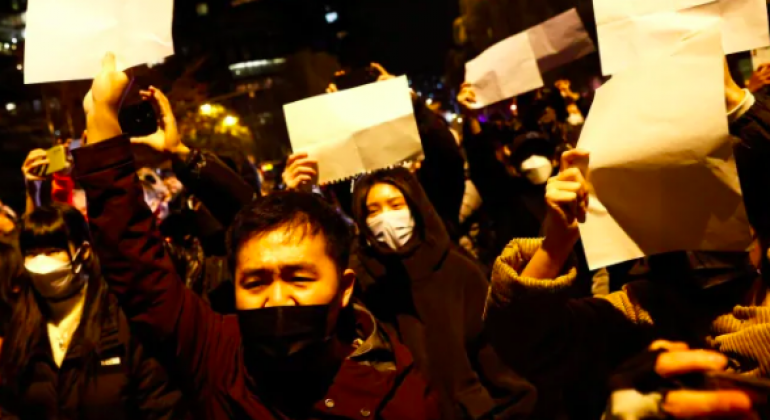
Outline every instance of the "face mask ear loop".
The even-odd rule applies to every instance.
[[[88,242],[84,242],[81,246],[72,257],[71,262],[72,271],[74,275],[80,275],[84,264],[83,257],[83,250],[85,246],[90,245]]]

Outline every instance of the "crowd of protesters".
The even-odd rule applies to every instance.
[[[590,97],[574,92],[569,80],[517,97],[515,114],[501,115],[477,107],[474,86],[462,84],[457,100],[462,108],[462,133],[457,133],[415,93],[412,98],[425,158],[411,165],[377,171],[342,183],[318,186],[320,162],[306,152],[289,156],[279,186],[266,190],[252,162],[186,146],[166,95],[154,86],[140,93],[158,114],[158,132],[132,139],[122,131],[117,115],[129,80],[108,54],[83,104],[88,126],[78,148],[66,141],[68,168],[44,176],[49,157],[44,150],[31,150],[22,168],[28,190],[24,214],[0,204],[0,419],[369,419],[398,420],[730,418],[769,418],[770,332],[770,181],[770,98],[762,92],[770,80],[770,67],[760,67],[744,89],[738,86],[725,65],[725,118],[729,119],[744,199],[756,242],[750,251],[730,253],[690,251],[659,255],[592,273],[586,265],[578,227],[587,215],[589,154],[575,147],[590,108]],[[708,387],[705,380],[725,371],[737,387]],[[382,81],[392,77],[379,65],[371,66]]]

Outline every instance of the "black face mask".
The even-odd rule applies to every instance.
[[[329,305],[319,305],[315,306],[289,306],[237,311],[247,366],[254,373],[267,373],[271,371],[280,371],[302,369],[315,359],[323,359],[323,355],[318,353],[330,342],[331,338],[328,334],[328,325]]]

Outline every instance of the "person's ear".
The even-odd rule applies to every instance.
[[[354,292],[356,281],[356,276],[355,272],[351,269],[346,269],[342,275],[342,298],[341,303],[343,308],[347,307],[350,303]]]

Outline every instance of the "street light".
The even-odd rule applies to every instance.
[[[212,105],[209,104],[205,104],[200,106],[200,113],[207,116],[212,114]]]
[[[223,121],[223,125],[226,127],[230,127],[235,126],[238,122],[238,118],[235,117],[231,115],[229,115],[225,117]]]

